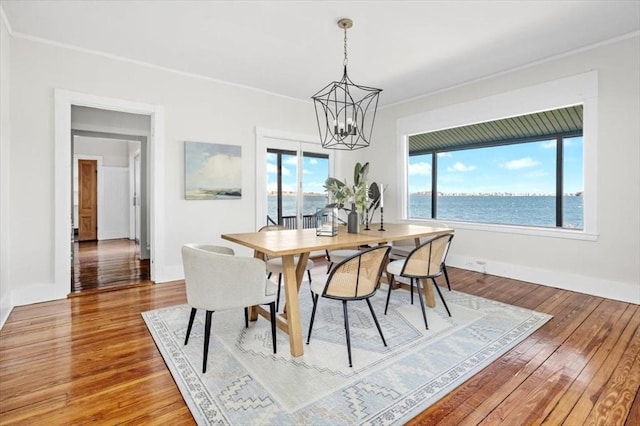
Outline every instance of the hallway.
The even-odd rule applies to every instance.
[[[127,239],[75,242],[75,256],[72,274],[72,295],[89,290],[100,290],[122,288],[149,282],[150,276],[149,259],[143,260],[139,259],[137,246],[134,241]]]

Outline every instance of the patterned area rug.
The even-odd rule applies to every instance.
[[[303,356],[295,358],[290,356],[287,334],[277,331],[278,353],[272,354],[270,325],[262,316],[245,329],[242,309],[214,313],[207,373],[202,375],[204,312],[198,312],[188,345],[183,345],[190,309],[186,304],[142,313],[144,319],[197,424],[266,425],[319,425],[403,424],[523,340],[550,319],[549,315],[454,291],[442,291],[453,316],[448,316],[439,298],[435,308],[427,308],[429,331],[425,329],[418,300],[411,306],[408,291],[397,290],[392,293],[388,314],[384,315],[386,286],[371,299],[388,345],[383,346],[365,301],[349,302],[349,315],[354,368],[348,368],[348,362],[341,302],[320,298],[312,336]],[[303,288],[300,295],[303,336],[305,342],[312,304],[311,297]]]

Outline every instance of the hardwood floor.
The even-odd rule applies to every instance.
[[[105,290],[110,290],[150,281],[149,259],[141,260],[138,255],[138,250],[134,241],[127,239],[75,242],[75,255],[72,273],[72,293],[86,292],[88,290],[98,291]]]
[[[193,420],[139,313],[145,311],[186,302],[183,281],[156,285],[144,284],[116,291],[90,293],[67,299],[14,308],[0,334],[0,424],[194,424]],[[534,334],[421,414],[408,424],[449,425],[494,425],[565,424],[640,425],[640,307],[635,305],[453,268],[449,268],[453,289],[552,314],[553,318]],[[324,274],[327,265],[317,260],[314,274]]]

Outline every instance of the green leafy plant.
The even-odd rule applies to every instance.
[[[332,203],[327,207],[336,207],[348,211],[352,209],[347,205],[353,203],[357,212],[362,213],[366,212],[368,201],[368,191],[367,176],[369,168],[369,162],[362,164],[358,162],[354,167],[354,182],[353,186],[349,186],[346,182],[330,176],[325,182],[324,188],[329,192]]]

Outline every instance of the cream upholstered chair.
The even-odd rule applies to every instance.
[[[392,243],[392,247],[389,256],[390,259],[393,260],[405,259],[416,247],[414,240],[400,240]],[[451,287],[445,262],[442,266],[443,272],[442,270],[449,291],[451,291]],[[449,240],[449,243],[445,249],[444,257],[446,258],[450,246],[451,240]],[[422,237],[420,244],[424,243],[426,239]],[[440,225],[447,227],[446,223]]]
[[[420,284],[420,280],[431,280],[441,299],[449,316],[451,316],[449,309],[437,283],[434,279],[443,273],[446,256],[454,234],[445,234],[429,239],[409,253],[405,260],[396,260],[389,263],[386,270],[389,275],[409,278],[411,283],[411,300],[413,304],[413,284],[415,279],[419,299],[426,329],[428,326],[424,301]],[[386,315],[393,285],[389,285],[385,309],[385,315]]]
[[[341,249],[337,250],[325,250],[328,263],[327,271],[326,273],[328,274],[333,266],[334,265],[339,263],[360,253],[360,250],[356,249]]]
[[[279,309],[280,296],[282,284],[282,275],[284,271],[282,257],[276,258],[265,258],[268,275],[268,278],[271,278],[272,274],[277,273],[278,275],[276,310],[278,311]],[[285,230],[285,227],[278,225],[268,225],[259,229],[259,232],[264,232],[281,230]],[[309,259],[305,268],[310,284],[311,282],[311,276],[310,272],[315,266],[313,261]],[[295,256],[295,262],[297,263],[299,258]]]
[[[317,307],[320,297],[342,301],[349,364],[352,368],[351,346],[348,317],[347,301],[365,300],[368,305],[376,326],[384,345],[387,345],[378,321],[369,299],[375,294],[381,274],[391,246],[378,246],[367,250],[359,251],[356,255],[342,261],[333,268],[328,276],[314,282],[311,286],[314,301],[307,339],[307,344],[309,344]]]
[[[187,345],[197,309],[202,309],[206,310],[204,337],[203,368],[202,373],[206,372],[212,315],[214,311],[224,310],[243,307],[245,316],[245,327],[248,327],[248,306],[266,304],[270,305],[273,352],[276,353],[275,308],[275,302],[277,290],[275,284],[265,278],[266,272],[265,263],[259,259],[235,256],[232,249],[225,247],[201,244],[187,244],[182,247],[182,255],[185,277],[187,300],[191,308],[190,316],[184,344]]]

